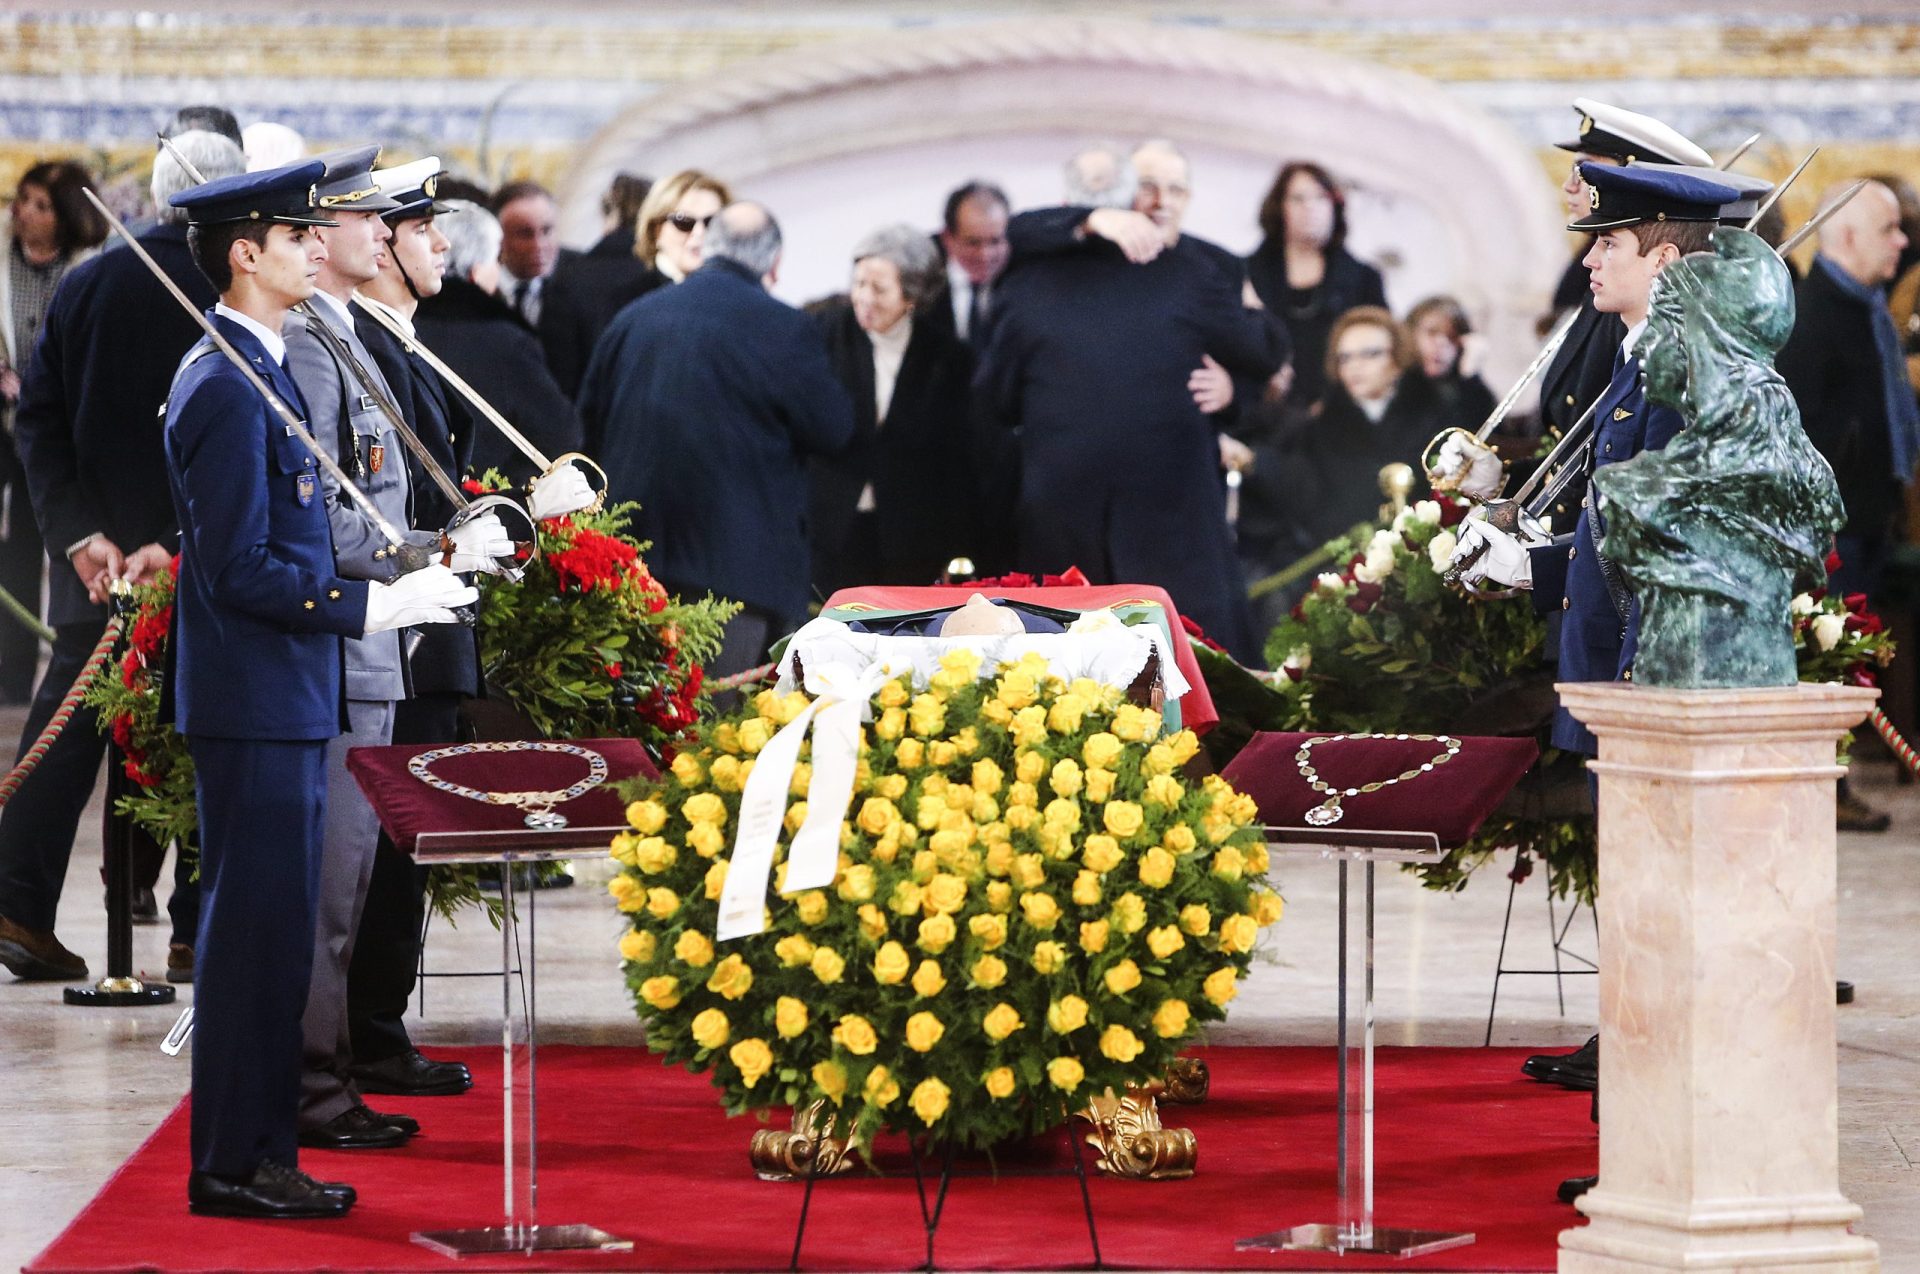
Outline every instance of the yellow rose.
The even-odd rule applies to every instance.
[[[809,1020],[809,1012],[805,1003],[798,998],[787,996],[777,998],[775,1023],[778,1034],[783,1038],[791,1039],[802,1033],[807,1027]]]
[[[1038,892],[1028,892],[1021,895],[1019,901],[1026,923],[1034,928],[1044,930],[1053,928],[1060,916],[1059,906],[1051,895]]]
[[[1104,975],[1103,981],[1109,993],[1116,996],[1125,995],[1140,985],[1142,979],[1139,969],[1133,960],[1129,958],[1120,961],[1108,969]]]
[[[1182,934],[1176,926],[1170,924],[1152,929],[1147,936],[1147,946],[1156,958],[1164,959],[1181,949],[1185,944]]]
[[[992,1099],[998,1100],[1006,1098],[1014,1092],[1016,1087],[1015,1073],[1010,1067],[1002,1066],[991,1071],[983,1078],[983,1084]]]
[[[1078,829],[1082,824],[1081,808],[1078,803],[1070,799],[1062,797],[1049,801],[1044,812],[1044,820],[1047,825],[1069,831]]]
[[[1106,873],[1117,867],[1123,860],[1123,854],[1117,842],[1112,836],[1097,833],[1087,837],[1082,851],[1082,861],[1088,869],[1097,873]]]
[[[1091,770],[1086,773],[1084,795],[1089,802],[1096,804],[1104,803],[1111,798],[1116,778],[1115,774],[1108,770]]]
[[[725,1045],[730,1037],[730,1024],[724,1012],[717,1008],[708,1008],[696,1015],[690,1026],[691,1036],[701,1048],[711,1050]]]
[[[958,757],[958,750],[950,740],[932,740],[927,746],[927,755],[929,763],[934,767],[943,768],[953,765]]]
[[[691,967],[700,968],[712,963],[715,955],[712,942],[702,933],[689,929],[682,932],[676,940],[674,951],[675,957]]]
[[[946,713],[944,704],[935,696],[929,693],[924,693],[914,697],[909,708],[909,724],[914,733],[924,739],[938,734],[944,729]]]
[[[1099,1048],[1103,1055],[1122,1064],[1129,1063],[1145,1049],[1145,1045],[1127,1028],[1118,1024],[1112,1024],[1105,1029],[1099,1039]]]
[[[680,752],[675,757],[671,766],[671,774],[687,788],[695,787],[704,780],[705,774],[699,761],[691,752]]]
[[[1122,934],[1131,935],[1144,927],[1146,920],[1146,909],[1144,901],[1136,893],[1128,892],[1115,899],[1110,915],[1114,925]]]
[[[1014,776],[1017,781],[1035,786],[1048,773],[1048,766],[1045,758],[1041,753],[1031,750],[1019,750],[1015,756]]]
[[[1007,881],[990,881],[985,892],[989,908],[996,913],[1006,913],[1012,909],[1012,887]]]
[[[876,781],[873,789],[876,794],[895,802],[899,801],[907,792],[910,783],[904,775],[890,774]]]
[[[1048,712],[1048,725],[1055,733],[1070,734],[1079,731],[1084,716],[1091,706],[1087,701],[1076,694],[1070,692],[1057,698]]]
[[[898,740],[905,733],[907,720],[906,713],[900,706],[886,707],[874,724],[874,731],[877,737],[884,740]]]
[[[1124,752],[1125,745],[1117,736],[1107,730],[1092,735],[1083,743],[1081,757],[1088,769],[1110,769]]]
[[[691,827],[686,836],[686,844],[697,856],[711,859],[725,847],[725,835],[719,828],[711,824],[701,823]]]
[[[1031,889],[1044,883],[1045,879],[1044,861],[1039,854],[1022,854],[1015,858],[1010,876],[1013,884],[1023,889]]]
[[[1191,729],[1182,729],[1165,740],[1174,753],[1177,765],[1183,766],[1197,754],[1200,748],[1197,736]]]
[[[634,863],[643,872],[649,874],[661,874],[677,863],[678,854],[674,847],[659,836],[649,836],[642,838],[634,847]]]
[[[641,998],[651,1007],[663,1011],[672,1009],[679,1003],[681,998],[677,979],[670,976],[657,976],[645,980],[640,987]]]
[[[946,980],[937,962],[923,959],[915,971],[911,980],[911,984],[917,995],[923,998],[930,998],[938,994],[946,985]]]
[[[1269,890],[1258,890],[1253,893],[1253,917],[1259,926],[1266,927],[1278,922],[1282,917],[1284,910],[1284,901],[1280,895]]]
[[[997,682],[995,700],[1008,709],[1018,711],[1033,703],[1038,694],[1037,680],[1031,672],[1016,667],[1008,669]]]
[[[887,863],[893,862],[897,856],[905,828],[905,823],[896,823],[888,828],[879,838],[870,851],[871,858],[876,862]]]
[[[1048,1026],[1056,1034],[1069,1034],[1083,1027],[1087,1021],[1088,1011],[1087,1001],[1076,995],[1069,995],[1050,1003],[1047,1015]]]
[[[967,882],[956,876],[945,873],[938,873],[929,881],[924,894],[924,905],[937,913],[950,914],[957,911],[964,905],[967,891]]]
[[[1109,923],[1105,920],[1082,922],[1079,928],[1079,944],[1083,950],[1089,953],[1097,953],[1104,951],[1109,939]]]
[[[656,801],[648,800],[631,802],[626,809],[626,815],[629,825],[637,831],[645,835],[651,835],[660,831],[667,820],[668,814],[666,808]]]
[[[1222,920],[1219,930],[1218,941],[1220,950],[1231,955],[1251,951],[1257,936],[1259,926],[1254,916],[1237,913]]]
[[[921,1081],[915,1088],[909,1099],[910,1106],[923,1123],[931,1125],[939,1120],[948,1108],[950,1093],[949,1087],[937,1078],[930,1077]]]
[[[957,937],[957,928],[950,914],[938,913],[922,920],[917,929],[916,945],[928,953],[937,954],[945,950]]]
[[[740,1041],[729,1048],[728,1057],[741,1072],[743,1083],[749,1088],[756,1086],[760,1079],[771,1069],[773,1058],[771,1050],[763,1040],[755,1038]]]
[[[1237,995],[1237,972],[1232,966],[1226,966],[1217,970],[1206,978],[1203,984],[1203,990],[1208,1000],[1217,1005],[1224,1006]]]
[[[794,901],[797,915],[801,922],[808,925],[817,925],[826,918],[829,908],[829,903],[825,893],[819,890],[809,890],[799,895]]]
[[[1008,727],[1010,735],[1017,747],[1033,747],[1043,742],[1047,738],[1046,710],[1037,704],[1016,711]]]
[[[1102,893],[1099,874],[1091,870],[1081,870],[1076,876],[1072,891],[1072,901],[1078,906],[1095,906],[1101,901]]]
[[[866,864],[856,864],[845,869],[841,876],[837,889],[838,895],[844,900],[852,902],[863,902],[874,897],[875,879],[872,867]]]
[[[710,774],[714,787],[722,791],[737,792],[741,790],[744,781],[739,761],[734,756],[722,756],[712,760]]]
[[[1048,1080],[1056,1087],[1070,1094],[1080,1087],[1084,1079],[1084,1068],[1078,1060],[1070,1057],[1056,1057],[1047,1064]]]
[[[1197,840],[1191,827],[1184,824],[1175,824],[1166,831],[1162,838],[1162,846],[1176,856],[1191,852],[1196,848]]]
[[[1000,1002],[984,1016],[982,1023],[983,1029],[988,1038],[996,1042],[1002,1041],[1023,1028],[1025,1024],[1016,1010],[1010,1005],[1004,1002]]]
[[[887,935],[888,925],[884,914],[875,905],[868,903],[859,908],[858,917],[861,936],[870,943],[878,943]]]
[[[739,725],[737,737],[742,750],[750,755],[760,752],[772,736],[773,731],[770,723],[765,718],[755,717],[746,720]]]
[[[985,795],[996,795],[1001,789],[1005,780],[1005,774],[1001,767],[991,759],[984,758],[974,762],[970,771],[971,785],[978,793]]]
[[[624,961],[644,964],[652,961],[656,951],[656,940],[653,933],[646,931],[629,929],[621,938],[619,944],[620,955]]]
[[[608,883],[608,892],[623,911],[637,910],[638,906],[630,907],[626,904],[635,897],[644,898],[641,886],[630,876],[623,873],[611,878]]]
[[[1039,802],[1038,791],[1034,784],[1017,780],[1007,788],[1006,805],[1010,815],[1015,809],[1023,809],[1030,812],[1037,811]]]
[[[1007,967],[1003,960],[994,955],[983,955],[975,961],[970,971],[970,976],[974,985],[982,988],[991,989],[1000,986],[1006,977]]]
[[[976,651],[963,647],[956,647],[945,652],[940,656],[939,663],[942,670],[955,674],[970,682],[977,678],[982,662],[980,654]]]
[[[1170,999],[1163,1002],[1154,1013],[1152,1021],[1156,1034],[1163,1038],[1174,1038],[1180,1036],[1188,1029],[1190,1018],[1190,1008],[1183,999]]]
[[[883,683],[877,695],[877,700],[884,709],[903,708],[912,697],[903,679],[895,679]]]
[[[609,858],[625,866],[635,866],[635,849],[639,838],[631,832],[620,832],[613,837],[609,851]]]
[[[873,965],[873,971],[878,982],[884,985],[898,984],[906,978],[911,961],[906,949],[899,942],[889,941],[877,952]]]
[[[1103,825],[1108,832],[1123,840],[1136,835],[1140,830],[1144,821],[1143,811],[1137,803],[1125,801],[1110,801],[1103,807]]]
[[[917,914],[921,910],[922,898],[922,891],[919,885],[910,880],[900,880],[896,884],[890,896],[888,905],[896,914],[905,915]]]
[[[1209,907],[1204,904],[1195,903],[1186,906],[1181,910],[1179,918],[1182,929],[1191,936],[1203,936],[1211,930],[1211,915]]]
[[[1065,966],[1067,956],[1066,948],[1060,943],[1052,941],[1044,941],[1036,944],[1032,953],[1031,960],[1036,972],[1049,976]]]
[[[803,935],[791,934],[782,937],[775,944],[775,953],[785,967],[794,968],[809,965],[813,957],[814,944]]]
[[[1245,861],[1239,850],[1232,846],[1224,846],[1213,854],[1211,865],[1211,874],[1227,880],[1238,880],[1242,878],[1245,868]]]
[[[872,836],[879,836],[900,819],[899,811],[892,801],[880,796],[870,796],[864,800],[857,816],[856,821],[861,830]]]
[[[1236,826],[1246,826],[1258,818],[1259,810],[1257,802],[1249,795],[1242,793],[1235,795],[1229,805],[1228,810],[1231,817]]]
[[[1034,835],[1044,857],[1058,861],[1071,856],[1075,848],[1073,833],[1067,829],[1056,825],[1049,824],[1041,827]]]
[[[1115,712],[1112,729],[1117,736],[1128,742],[1144,742],[1158,734],[1161,723],[1160,715],[1156,712],[1125,702]]]
[[[682,806],[682,814],[691,823],[708,823],[717,826],[724,825],[727,819],[727,811],[724,799],[710,791],[689,796]]]
[[[1170,808],[1177,806],[1185,796],[1185,788],[1176,778],[1164,774],[1155,776],[1147,782],[1144,792],[1145,800]]]
[[[810,964],[812,972],[821,983],[830,984],[840,981],[845,967],[845,960],[837,951],[829,947],[821,946],[814,951]]]
[[[1177,863],[1174,857],[1161,847],[1155,845],[1142,855],[1137,866],[1138,878],[1142,884],[1155,889],[1163,888],[1171,882]]]
[[[1246,874],[1255,877],[1265,876],[1269,870],[1270,862],[1268,851],[1263,843],[1256,841],[1242,848]]]
[[[967,812],[976,824],[982,825],[982,836],[984,840],[984,826],[997,820],[1000,812],[999,804],[994,797],[983,794],[976,794]]]
[[[923,1010],[910,1016],[905,1025],[906,1044],[915,1051],[923,1053],[930,1051],[944,1035],[944,1026],[934,1014]]]
[[[751,987],[753,980],[752,970],[738,954],[725,957],[715,968],[706,985],[708,989],[730,1000],[737,1000],[743,997]]]
[[[969,918],[968,927],[970,934],[981,943],[984,948],[989,951],[997,949],[1005,943],[1007,935],[1007,922],[1004,916],[988,914],[977,914]]]
[[[658,920],[669,920],[679,909],[680,899],[673,890],[663,887],[655,887],[648,890],[646,896],[646,911]]]
[[[872,1105],[883,1108],[898,1099],[900,1092],[899,1085],[891,1076],[888,1068],[884,1066],[875,1066],[868,1074],[863,1085],[863,1093],[867,1101]]]
[[[811,1076],[815,1084],[826,1097],[837,1105],[842,1101],[847,1087],[847,1077],[845,1069],[837,1062],[830,1060],[825,1060],[815,1064],[811,1070]]]
[[[864,1017],[849,1014],[841,1017],[832,1032],[831,1038],[834,1043],[856,1056],[872,1055],[877,1046],[877,1036],[871,1024]]]
[[[1072,797],[1080,791],[1082,786],[1082,773],[1079,765],[1071,758],[1063,758],[1055,764],[1050,773],[1049,783],[1053,791],[1060,797]]]

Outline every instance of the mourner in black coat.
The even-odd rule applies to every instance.
[[[625,305],[672,280],[656,268],[640,261],[633,253],[634,235],[631,229],[612,231],[584,255],[561,262],[545,285],[538,335],[551,373],[563,392],[572,399],[577,393],[597,339]]]
[[[468,280],[449,274],[439,295],[422,302],[414,320],[421,339],[550,459],[580,447],[581,431],[574,407],[548,370],[537,339],[501,300]],[[495,467],[518,483],[536,475],[538,468],[490,424],[482,421],[471,431],[473,442],[470,464],[477,473]]]
[[[1020,566],[1052,573],[1076,564],[1097,582],[1156,584],[1168,590],[1181,610],[1243,659],[1257,657],[1242,581],[1224,514],[1224,485],[1215,430],[1192,400],[1186,381],[1207,354],[1236,376],[1268,378],[1282,362],[1285,339],[1266,314],[1244,308],[1239,287],[1195,241],[1183,238],[1146,265],[1133,265],[1107,242],[1019,264],[1002,277],[999,316],[976,380],[977,409],[1019,432],[1022,476],[1016,517]]]
[[[772,629],[804,623],[809,593],[806,458],[841,451],[854,437],[853,408],[831,369],[814,320],[770,296],[754,271],[729,258],[712,257],[682,283],[647,295],[624,309],[597,345],[579,395],[587,448],[609,473],[609,499],[640,501],[632,534],[653,542],[648,561],[656,576],[676,592],[694,596],[707,592],[745,604]],[[945,476],[926,474],[929,489]]]

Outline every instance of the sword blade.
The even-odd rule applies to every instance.
[[[1565,342],[1572,326],[1581,311],[1576,306],[1561,318],[1536,356],[1478,429],[1475,436],[1483,443],[1505,418],[1526,388],[1551,360]]]
[[[1869,183],[1871,179],[1863,178],[1856,182],[1812,218],[1775,250],[1783,258],[1849,202]]]
[[[1593,401],[1568,429],[1555,446],[1511,498],[1512,503],[1524,506],[1529,497],[1545,481],[1545,477],[1557,462],[1564,462],[1577,447],[1583,445],[1591,431],[1591,425],[1598,408],[1605,397],[1604,393]],[[1528,512],[1538,517],[1538,512],[1530,507]]]
[[[1764,134],[1757,132],[1747,138],[1715,166],[1723,171],[1728,170],[1754,145],[1760,140]]]
[[[1750,231],[1754,230],[1762,219],[1819,153],[1821,148],[1816,145],[1794,170],[1770,194],[1743,228]]]

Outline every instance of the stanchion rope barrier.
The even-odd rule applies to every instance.
[[[38,765],[74,715],[92,681],[110,657],[124,625],[124,618],[117,615],[110,619],[100,640],[46,726],[14,767],[0,782],[0,807],[4,806]]]

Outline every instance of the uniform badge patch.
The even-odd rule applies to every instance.
[[[317,477],[312,473],[302,473],[296,477],[296,494],[301,507],[310,506],[317,492]]]
[[[368,455],[368,465],[371,473],[378,474],[383,469],[385,448],[382,444],[369,444]]]
[[[1632,414],[1628,409],[1622,408],[1616,408],[1613,415],[1613,420],[1618,421],[1629,418]],[[375,467],[377,471],[378,466],[376,462]]]

